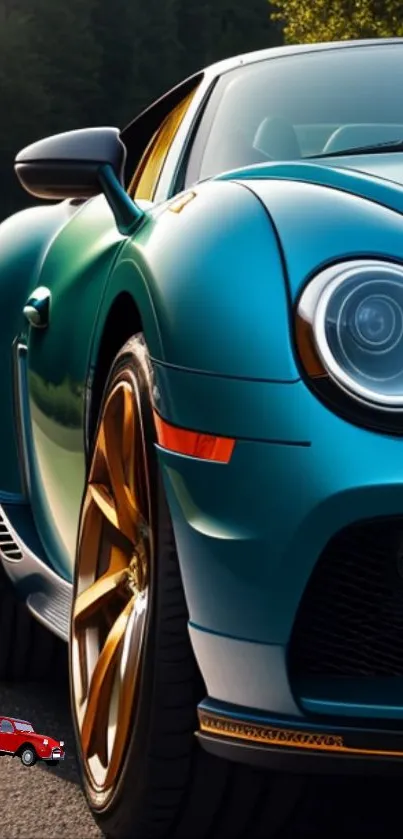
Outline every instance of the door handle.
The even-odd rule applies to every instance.
[[[23,314],[31,326],[35,328],[45,328],[49,325],[51,293],[49,289],[45,287],[38,287],[29,297],[23,310]]]

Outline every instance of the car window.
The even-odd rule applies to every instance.
[[[267,59],[223,74],[210,99],[202,118],[189,163],[186,185],[238,168],[271,161],[292,160],[369,144],[403,139],[403,101],[400,82],[403,78],[403,48],[401,44],[380,44],[363,47],[359,46],[322,50]]]
[[[138,199],[152,200],[169,150],[184,117],[195,94],[193,89],[165,118],[160,126],[153,135],[134,173],[128,189],[130,197]]]
[[[12,733],[15,731],[11,722],[7,720],[2,720],[0,724],[0,732],[5,733]]]
[[[15,722],[15,727],[17,731],[33,733],[35,731],[30,723]]]

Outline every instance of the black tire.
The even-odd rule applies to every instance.
[[[20,758],[22,763],[24,767],[30,767],[34,765],[37,759],[35,751],[32,747],[28,746],[24,747],[20,754]]]
[[[151,611],[144,651],[138,701],[122,770],[112,796],[103,808],[96,808],[85,773],[81,772],[87,800],[94,817],[104,834],[111,839],[244,839],[269,839],[280,836],[282,829],[293,814],[301,795],[302,780],[284,775],[273,775],[215,758],[202,750],[194,734],[198,727],[196,706],[207,694],[195,660],[188,633],[188,613],[182,583],[171,520],[157,463],[154,444],[156,437],[151,404],[149,363],[142,336],[136,336],[123,347],[114,361],[105,391],[104,400],[124,367],[128,365],[136,375],[153,489],[155,556]],[[76,727],[79,762],[81,757],[80,738]]]
[[[52,767],[55,767],[59,765],[60,761],[57,759],[53,760],[51,760],[47,761],[47,764]]]
[[[0,565],[0,680],[16,682],[21,681],[47,682],[55,679],[55,674],[63,676],[63,664],[66,671],[66,645],[32,617],[24,602],[18,599],[4,569]]]

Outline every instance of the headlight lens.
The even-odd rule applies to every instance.
[[[355,261],[337,265],[327,269],[313,279],[303,294],[298,307],[298,316],[305,326],[309,326],[313,343],[313,348],[325,371],[341,388],[360,401],[385,410],[403,410],[403,267],[382,261]]]

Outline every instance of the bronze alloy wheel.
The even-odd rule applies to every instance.
[[[72,695],[77,726],[79,730],[82,761],[90,795],[97,807],[102,805],[115,786],[126,751],[141,661],[149,603],[150,566],[152,547],[147,461],[135,379],[125,370],[116,377],[104,404],[96,438],[83,504],[77,558],[75,597],[72,616],[71,661]]]
[[[212,839],[277,839],[301,796],[300,780],[270,775],[216,758],[201,749],[194,732],[198,729],[197,706],[207,693],[191,647],[188,629],[189,616],[166,489],[170,487],[170,469],[161,473],[155,445],[156,430],[152,406],[152,374],[144,339],[136,335],[116,355],[105,390],[81,512],[77,550],[70,644],[70,682],[77,749],[84,789],[89,807],[103,834],[112,839]],[[180,531],[181,511],[176,512]]]

